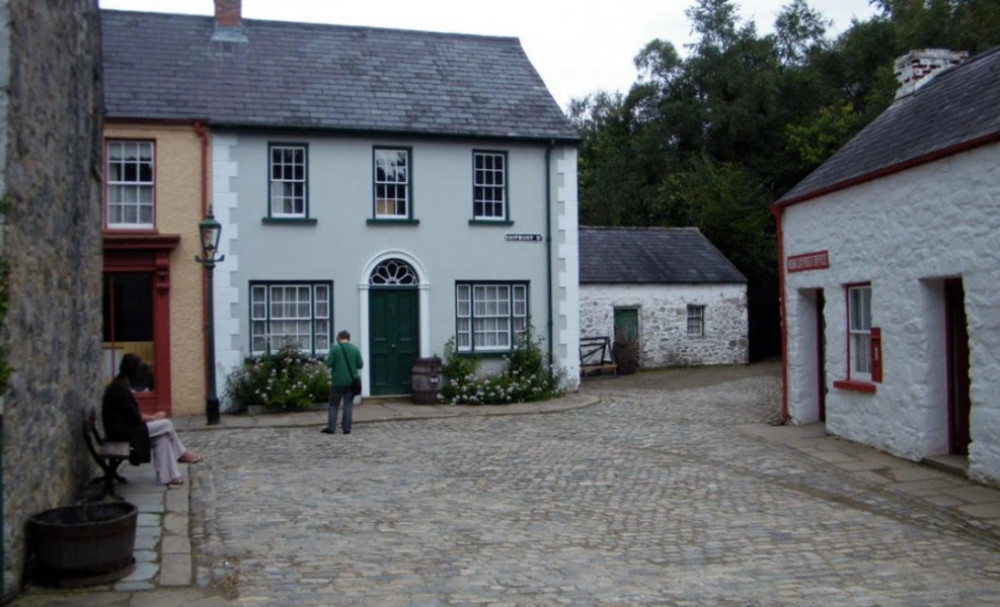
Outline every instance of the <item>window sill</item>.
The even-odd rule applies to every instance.
[[[403,219],[381,218],[371,218],[367,220],[367,225],[419,225],[419,219]]]
[[[261,219],[263,224],[280,225],[315,225],[319,222],[314,218],[283,218],[265,217]]]
[[[836,380],[832,383],[834,388],[845,390],[872,394],[876,393],[877,385],[871,382],[852,380]]]
[[[512,350],[498,351],[492,351],[461,351],[456,353],[459,357],[468,358],[475,357],[481,359],[489,359],[500,358],[511,355]]]
[[[467,223],[471,226],[510,226],[514,225],[514,222],[509,220],[496,220],[474,219],[470,219]]]

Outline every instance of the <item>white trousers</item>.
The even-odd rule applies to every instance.
[[[168,419],[161,419],[147,422],[151,444],[152,458],[158,483],[166,484],[175,479],[181,478],[181,473],[178,464],[178,460],[186,451],[176,434],[172,422]]]

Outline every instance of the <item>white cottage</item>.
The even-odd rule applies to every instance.
[[[824,164],[774,204],[779,231],[784,329],[784,414],[794,423],[825,421],[827,431],[913,460],[942,455],[964,456],[970,478],[1000,484],[1000,250],[1000,49],[995,49],[953,67],[963,56],[937,51],[926,57],[911,54],[896,63],[903,87],[894,104]]]
[[[218,385],[247,356],[289,343],[322,357],[338,329],[348,329],[364,354],[364,395],[408,395],[413,360],[442,353],[446,342],[455,337],[458,349],[497,365],[530,321],[570,389],[578,378],[577,134],[514,38],[241,19],[239,0],[216,0],[216,17],[103,11],[109,110],[117,116],[165,122],[196,122],[210,132],[211,199],[222,228],[222,262],[215,268],[215,336]]]
[[[640,367],[648,368],[690,365],[739,364],[747,363],[748,347],[747,287],[745,277],[708,240],[697,228],[581,227],[579,231],[580,263],[580,337],[607,337],[611,341],[630,338],[638,339]]]

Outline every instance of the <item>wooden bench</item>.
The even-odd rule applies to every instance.
[[[103,472],[103,476],[96,478],[91,482],[103,484],[102,491],[93,501],[98,501],[109,495],[118,500],[124,499],[114,491],[115,481],[123,483],[128,481],[117,472],[120,465],[129,458],[130,446],[128,442],[116,442],[108,441],[101,435],[97,425],[97,414],[95,408],[89,407],[84,416],[83,434],[89,452]]]
[[[580,337],[580,347],[581,375],[606,371],[612,371],[617,377],[617,365],[614,361],[611,346],[610,338],[605,336],[596,337]]]

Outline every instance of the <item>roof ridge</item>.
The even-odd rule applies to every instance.
[[[240,21],[244,24],[271,24],[279,26],[301,26],[327,29],[332,28],[358,30],[366,30],[384,32],[399,32],[446,37],[468,38],[509,41],[514,40],[520,42],[520,37],[513,35],[496,35],[403,28],[308,21],[302,21],[271,19],[260,19],[243,17]],[[214,14],[204,14],[179,13],[159,11],[138,11],[115,9],[100,9],[101,13],[116,13],[126,15],[140,15],[173,18],[187,18],[214,21]]]

